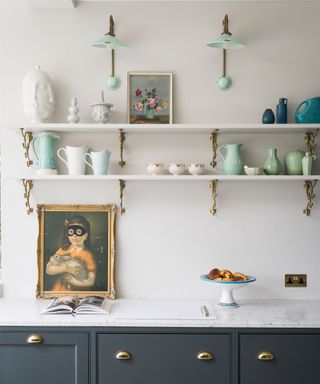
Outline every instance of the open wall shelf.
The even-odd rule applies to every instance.
[[[218,142],[218,136],[222,134],[277,134],[281,133],[288,134],[303,134],[308,151],[313,154],[316,147],[315,139],[320,130],[320,124],[95,124],[85,123],[79,124],[54,123],[32,125],[14,126],[9,128],[23,136],[22,144],[28,168],[33,163],[29,155],[30,145],[33,139],[33,135],[45,131],[60,133],[93,134],[119,134],[120,155],[119,164],[122,169],[126,164],[124,157],[124,145],[127,134],[208,134],[208,140],[211,144],[212,157],[211,166],[215,171]],[[185,181],[192,182],[209,182],[212,193],[212,206],[210,210],[213,216],[216,212],[217,184],[224,181],[254,181],[303,181],[307,197],[307,206],[303,212],[309,216],[313,205],[314,193],[314,188],[320,175],[302,176],[281,175],[277,176],[269,176],[265,175],[253,176],[239,175],[235,176],[214,174],[198,175],[200,176],[186,175],[173,176],[169,175],[160,175],[154,176],[142,174],[124,174],[97,176],[91,175],[72,176],[68,175],[56,175],[44,176],[29,174],[16,178],[22,180],[24,188],[24,195],[28,214],[34,210],[30,207],[30,193],[34,182],[43,181],[114,181],[119,182],[120,194],[120,214],[124,213],[123,202],[124,190],[128,181],[148,181],[181,182]]]
[[[18,132],[22,128],[28,132],[35,133],[45,131],[49,131],[69,133],[119,133],[120,130],[125,133],[136,134],[199,134],[208,134],[214,131],[221,133],[282,133],[305,133],[312,132],[320,128],[320,124],[92,124],[88,123],[74,124],[49,123],[45,124],[14,126],[9,128]]]

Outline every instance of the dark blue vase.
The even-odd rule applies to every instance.
[[[275,123],[275,117],[273,112],[272,109],[266,109],[263,114],[262,119],[262,123],[265,124],[271,124]]]
[[[287,122],[287,99],[285,98],[280,98],[279,100],[279,104],[277,105],[276,112],[276,123],[282,124],[286,124]]]

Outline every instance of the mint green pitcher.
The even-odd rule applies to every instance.
[[[56,152],[54,148],[55,141],[59,139],[60,137],[50,132],[40,132],[33,140],[32,144],[32,148],[35,156],[37,160],[37,174],[44,175],[53,174],[57,174],[55,155]],[[35,144],[38,143],[38,145]]]
[[[224,162],[223,164],[224,172],[227,175],[240,175],[243,173],[244,165],[243,161],[241,157],[240,150],[243,144],[225,144],[227,145],[223,145],[219,146],[218,151],[219,155],[220,155]],[[226,152],[224,157],[222,150],[223,148]]]

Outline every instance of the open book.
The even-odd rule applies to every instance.
[[[62,296],[54,299],[49,306],[42,311],[41,314],[105,314],[111,312],[111,303],[106,301],[105,297],[95,296],[89,296],[81,298],[74,296]]]

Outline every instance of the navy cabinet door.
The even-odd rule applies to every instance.
[[[88,355],[88,334],[48,333],[36,332],[43,338],[43,342],[39,344],[31,344],[27,342],[28,337],[35,332],[28,333],[0,333],[0,384],[88,384],[88,366],[89,362]]]
[[[228,334],[213,335],[201,334],[101,334],[98,337],[98,384],[105,384],[165,384],[193,384],[203,382],[225,384],[229,384],[231,375],[230,338]],[[197,356],[202,352],[211,352],[215,358],[211,360],[199,360]],[[132,357],[128,359],[118,360],[115,356],[120,352],[129,352]],[[209,356],[201,354],[202,357]]]
[[[319,383],[319,378],[320,352],[319,353],[320,335],[309,335],[285,334],[279,335],[272,334],[268,335],[240,335],[240,384],[283,384],[285,383],[296,384]],[[271,360],[259,360],[258,356],[262,352],[271,352],[275,358]]]

